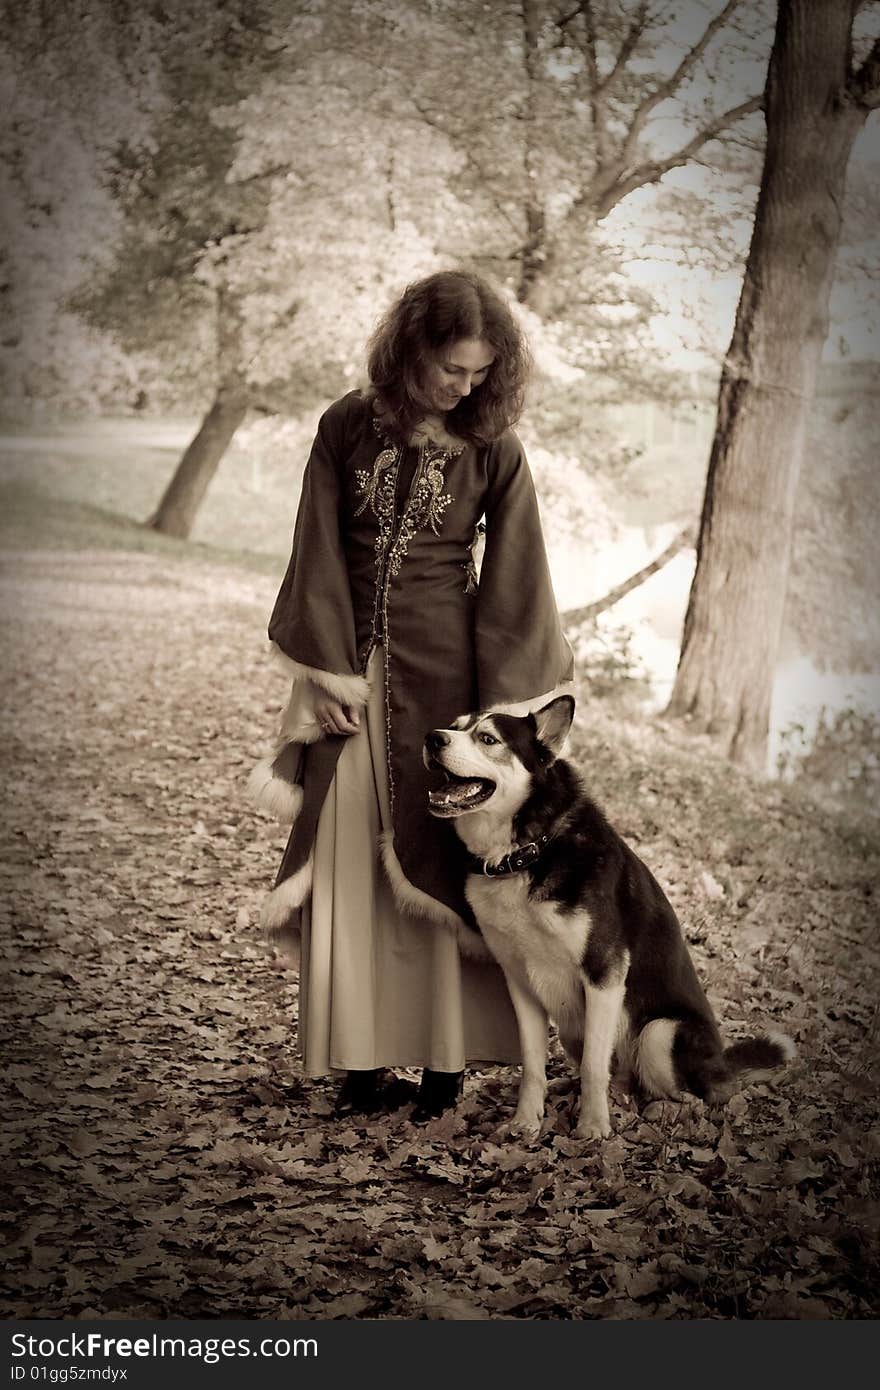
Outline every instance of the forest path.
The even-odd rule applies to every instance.
[[[244,803],[245,774],[264,748],[284,692],[261,640],[275,581],[184,556],[46,550],[2,556],[5,1001],[10,1089],[5,1129],[7,1288],[2,1309],[7,1317],[808,1317],[877,1316],[877,1131],[869,1045],[876,1051],[877,957],[872,897],[877,844],[732,773],[666,734],[616,731],[611,715],[588,711],[580,749],[616,822],[657,872],[686,921],[694,954],[725,1023],[773,1022],[796,1034],[803,1060],[775,1085],[754,1087],[718,1112],[695,1103],[637,1111],[630,1098],[614,1093],[615,1137],[599,1146],[569,1138],[574,1089],[563,1063],[554,1055],[547,1132],[533,1149],[495,1142],[495,1127],[512,1109],[518,1075],[512,1068],[470,1075],[460,1110],[419,1131],[401,1114],[360,1126],[331,1119],[332,1083],[297,1081],[292,1040],[297,978],[263,946],[255,923],[284,835]]]

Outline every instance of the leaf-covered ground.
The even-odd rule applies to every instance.
[[[656,1103],[641,1111],[615,1090],[613,1139],[585,1145],[570,1137],[575,1091],[566,1064],[555,1054],[546,1134],[532,1148],[499,1141],[496,1130],[513,1109],[518,1073],[512,1068],[469,1074],[461,1108],[426,1129],[413,1128],[404,1112],[363,1125],[331,1117],[332,1081],[301,1083],[295,1065],[296,975],[261,943],[255,918],[282,844],[278,828],[244,804],[243,780],[265,745],[283,692],[262,640],[273,580],[187,553],[9,552],[3,561],[3,903],[8,1089],[4,1146],[5,1316],[373,1318],[863,1318],[878,1316],[877,839],[868,826],[842,822],[783,791],[741,778],[673,729],[625,724],[606,708],[581,701],[577,752],[595,795],[660,878],[681,915],[698,965],[729,1037],[770,1023],[796,1038],[800,1059],[772,1086],[752,1086],[721,1110]]]

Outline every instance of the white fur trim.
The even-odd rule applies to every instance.
[[[426,440],[430,441],[453,452],[460,453],[466,443],[464,439],[451,433],[446,427],[441,416],[428,415],[414,428],[410,437],[410,445],[417,445]],[[383,427],[389,411],[378,397],[373,399],[372,408],[379,426]]]
[[[396,901],[400,907],[414,915],[455,931],[460,949],[472,959],[488,961],[494,958],[478,932],[469,927],[458,914],[448,907],[413,885],[405,876],[393,845],[393,830],[380,833],[380,849],[384,868]]]
[[[272,934],[271,940],[276,950],[284,956],[289,967],[298,973],[301,966],[301,933],[299,929],[291,927],[282,929]]]
[[[426,440],[454,452],[461,452],[466,442],[461,438],[449,432],[438,419],[428,417],[413,429],[410,441],[411,445],[417,445]]]
[[[574,697],[574,682],[568,681],[546,693],[526,699],[522,701],[491,705],[485,712],[493,712],[509,714],[519,717],[523,717],[538,710],[551,701],[563,695],[568,695]]]
[[[366,704],[369,696],[369,684],[365,677],[358,675],[344,675],[304,665],[287,656],[274,642],[272,648],[273,658],[282,668],[295,684],[308,680],[341,703],[360,707]]]
[[[279,729],[279,744],[288,743],[308,744],[315,743],[324,735],[324,731],[316,719],[304,720],[297,720],[296,711],[292,709],[293,697],[289,703],[282,717]],[[292,688],[295,692],[297,687]]]
[[[323,736],[323,731],[316,717],[314,708],[316,687],[308,681],[295,681],[292,685],[289,700],[281,717],[278,733],[278,752],[284,743],[312,744]]]
[[[405,876],[393,845],[393,831],[388,830],[381,833],[379,837],[382,858],[385,870],[398,904],[415,916],[426,918],[442,925],[454,928],[464,924],[461,918],[448,907],[413,885]]]
[[[292,825],[298,817],[303,802],[303,791],[301,787],[291,783],[273,773],[274,757],[268,756],[260,761],[253,769],[248,778],[247,787],[248,796],[257,807],[283,824]]]
[[[294,874],[277,885],[268,895],[263,904],[260,919],[260,926],[272,938],[289,925],[289,919],[302,905],[311,890],[313,865],[311,858]]]

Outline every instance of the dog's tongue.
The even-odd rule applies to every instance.
[[[459,781],[449,784],[438,790],[429,792],[429,801],[432,806],[441,807],[460,804],[479,794],[483,785],[478,779],[471,781]]]

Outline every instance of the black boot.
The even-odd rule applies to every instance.
[[[398,1109],[414,1100],[417,1094],[415,1083],[398,1077],[386,1067],[368,1070],[349,1070],[338,1092],[334,1106],[334,1114],[340,1118],[351,1115],[373,1115]]]
[[[462,1092],[464,1072],[441,1072],[424,1068],[418,1094],[417,1103],[411,1118],[414,1123],[424,1123],[439,1116],[449,1109],[455,1106]]]
[[[348,1070],[337,1094],[334,1105],[334,1113],[338,1118],[354,1114],[374,1114],[381,1108],[379,1099],[380,1089],[380,1069]]]

